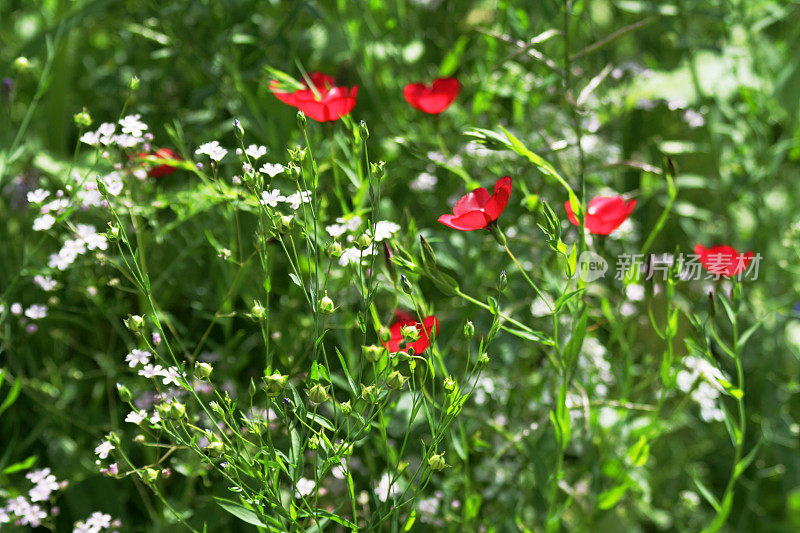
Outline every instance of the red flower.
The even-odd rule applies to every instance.
[[[452,77],[436,79],[430,86],[423,83],[412,83],[405,86],[403,93],[405,98],[411,106],[426,113],[433,114],[439,114],[448,108],[455,99],[460,91],[461,85],[457,79]]]
[[[468,231],[485,228],[499,217],[507,205],[512,187],[512,179],[507,176],[498,180],[495,184],[494,193],[491,197],[486,189],[480,188],[473,190],[459,200],[454,207],[452,215],[448,214],[440,216],[438,221],[452,228],[463,231]]]
[[[332,77],[322,73],[314,72],[309,75],[309,78],[316,89],[321,94],[322,94],[335,85],[335,79]],[[292,106],[296,106],[295,95],[298,91],[290,93],[278,91],[279,82],[276,80],[272,80],[270,84],[270,88],[275,96],[281,101]],[[307,82],[303,79],[303,85],[308,89],[309,87]]]
[[[618,228],[629,216],[633,210],[636,204],[636,200],[632,199],[627,201],[621,196],[613,196],[609,197],[599,196],[594,198],[588,203],[585,224],[590,233],[600,235],[608,235]],[[565,206],[569,220],[576,226],[580,226],[580,223],[576,217],[569,202],[565,202]]]
[[[152,157],[167,161],[179,161],[183,159],[174,151],[168,148],[161,148],[150,154],[143,152],[139,154],[139,158]],[[177,167],[165,163],[156,166],[148,170],[148,176],[155,178],[160,178],[170,174],[178,170]]]
[[[429,347],[431,334],[432,334],[434,339],[438,333],[438,320],[432,315],[424,318],[422,323],[418,322],[412,314],[404,311],[397,311],[395,315],[395,319],[389,328],[391,336],[388,342],[383,342],[383,344],[390,353],[396,353],[401,352],[408,353],[408,347],[412,348],[415,355],[421,354]],[[415,341],[406,345],[402,333],[402,329],[406,326],[412,326],[416,327],[419,333],[419,338]]]
[[[351,88],[334,86],[335,82],[334,78],[320,73],[314,73],[309,77],[314,87],[313,91],[305,82],[306,88],[289,93],[277,91],[278,82],[274,80],[271,83],[271,89],[276,97],[283,102],[296,107],[309,117],[317,121],[322,122],[337,120],[351,112],[355,105],[358,89],[358,85]]]
[[[695,253],[704,267],[711,273],[728,277],[733,277],[743,272],[748,266],[754,256],[754,252],[739,253],[735,248],[725,245],[714,246],[710,248],[706,248],[700,244],[697,244],[694,249]]]

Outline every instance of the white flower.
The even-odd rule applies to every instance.
[[[144,130],[148,130],[148,126],[140,120],[141,116],[140,114],[136,114],[127,116],[119,120],[122,132],[135,137],[142,137]]]
[[[363,250],[354,247],[345,249],[339,259],[339,264],[342,266],[347,266],[351,264],[358,265],[362,259],[370,255],[374,255],[376,252],[374,246],[370,245],[367,249]]]
[[[137,411],[133,410],[126,417],[124,421],[135,424],[139,424],[147,418],[147,413],[145,410]]]
[[[50,291],[54,289],[57,285],[57,281],[53,280],[50,276],[35,275],[33,280],[42,290],[46,291]]]
[[[58,198],[42,206],[41,211],[43,213],[47,213],[51,211],[59,212],[67,208],[70,202],[67,198]]]
[[[30,505],[20,517],[20,521],[21,525],[29,525],[34,528],[41,526],[41,521],[47,517],[47,513],[38,505]]]
[[[348,219],[341,217],[337,218],[336,221],[337,222],[345,225],[348,231],[354,231],[358,229],[362,223],[362,218],[356,215]]]
[[[142,369],[138,370],[138,375],[147,378],[153,378],[161,375],[164,369],[159,365],[155,365],[145,364]]]
[[[282,164],[265,163],[259,170],[260,172],[268,175],[272,178],[281,173],[286,169]]]
[[[35,219],[33,225],[33,231],[42,231],[50,229],[54,224],[56,220],[52,215],[47,214],[43,214]]]
[[[121,192],[123,188],[123,182],[121,178],[117,172],[112,172],[102,178],[102,180],[109,194],[113,196],[117,196]]]
[[[435,188],[437,181],[436,176],[426,172],[421,174],[409,184],[410,189],[416,191],[429,191]]]
[[[50,194],[50,192],[41,188],[32,191],[27,193],[27,201],[30,203],[37,203],[35,204],[42,203]]]
[[[119,146],[123,148],[129,148],[133,147],[142,142],[143,142],[144,138],[125,134],[121,134],[113,137],[112,140],[114,142]]]
[[[104,459],[108,457],[109,453],[116,447],[107,440],[101,442],[95,449],[95,454],[97,454],[100,459]]]
[[[380,241],[391,238],[394,233],[400,230],[400,226],[398,224],[388,221],[380,221],[375,224],[374,237],[374,241]]]
[[[52,492],[59,489],[60,485],[57,481],[54,475],[50,475],[41,480],[28,492],[32,502],[48,500]]]
[[[296,491],[295,498],[301,498],[310,495],[314,490],[316,485],[314,481],[301,477],[297,482],[295,487]]]
[[[23,312],[23,308],[21,304],[17,302],[16,302],[11,305],[10,310],[10,311],[13,315],[18,316],[22,314]]]
[[[100,141],[100,134],[96,132],[87,131],[80,137],[80,141],[91,146],[96,146]]]
[[[109,137],[113,136],[116,130],[116,125],[113,123],[102,123],[97,130],[97,134],[103,137]]]
[[[343,224],[332,224],[334,225],[326,226],[326,230],[332,238],[337,238],[344,234],[347,230],[347,226]]]
[[[297,210],[301,203],[309,203],[311,200],[311,191],[299,191],[291,195],[284,200],[288,204],[292,210]]]
[[[254,159],[258,159],[266,154],[267,150],[266,146],[259,146],[252,144],[245,150],[245,154]]]
[[[99,529],[110,528],[111,524],[111,515],[98,512],[93,512],[89,519],[87,519],[86,524],[93,526]]]
[[[161,420],[160,416],[157,411],[154,411],[154,415],[150,417],[149,422],[154,425],[155,425],[161,422]]]
[[[280,190],[273,190],[269,191],[262,191],[262,203],[271,207],[276,207],[279,202],[283,202],[287,198],[280,194]]]
[[[45,468],[38,470],[32,471],[26,474],[25,477],[30,480],[32,484],[37,484],[46,479],[51,475],[51,468]]]
[[[401,493],[398,486],[392,483],[391,477],[388,473],[384,473],[375,490],[376,495],[381,502],[386,502],[389,498],[393,498]]]
[[[86,224],[77,224],[76,228],[77,232],[77,240],[82,241],[90,251],[95,249],[106,250],[108,246],[105,235],[97,233],[96,229],[94,226]]]
[[[162,380],[163,385],[168,385],[171,383],[176,386],[180,386],[178,379],[181,376],[176,367],[169,367],[161,372]]]
[[[45,318],[47,314],[48,309],[47,305],[35,304],[29,307],[25,312],[25,316],[33,320]]]
[[[208,155],[211,159],[218,162],[227,154],[227,150],[221,147],[218,141],[213,141],[206,143],[202,144],[194,153],[198,155],[204,154]]]
[[[131,368],[136,366],[140,364],[144,366],[148,365],[150,358],[153,355],[148,351],[138,349],[134,349],[129,353],[127,354],[125,359],[128,363]]]

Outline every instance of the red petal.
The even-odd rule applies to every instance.
[[[492,220],[482,211],[472,211],[458,217],[451,215],[443,215],[439,217],[438,221],[454,229],[465,231],[470,231],[485,228]]]
[[[512,181],[510,177],[506,176],[496,182],[495,186],[494,193],[485,205],[484,210],[491,220],[497,220],[505,208],[509,200],[512,187]]]
[[[453,214],[456,216],[460,216],[472,211],[476,211],[483,210],[490,197],[490,196],[487,190],[483,188],[478,188],[464,195],[456,204],[453,209]]]

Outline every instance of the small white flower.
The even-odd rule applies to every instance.
[[[107,458],[110,452],[115,449],[115,446],[106,440],[100,443],[95,449],[95,455],[96,453],[101,460]]]
[[[138,370],[138,375],[147,378],[152,378],[157,377],[161,375],[163,371],[163,367],[161,365],[157,365],[145,364],[142,369]]]
[[[400,494],[400,490],[396,483],[392,483],[391,477],[388,473],[384,473],[379,482],[375,490],[376,495],[381,502],[386,502],[389,498],[393,498]]]
[[[149,351],[137,349],[133,349],[130,353],[127,354],[125,359],[128,363],[131,368],[135,367],[136,365],[140,365],[147,366],[149,362],[152,355]]]
[[[342,266],[347,266],[351,264],[358,265],[360,261],[370,255],[375,255],[375,250],[372,245],[364,250],[353,247],[345,249],[340,257],[338,262]]]
[[[28,525],[34,528],[41,526],[41,521],[47,517],[47,513],[38,505],[30,505],[20,517],[20,525]]]
[[[148,130],[148,126],[140,120],[141,116],[140,114],[126,116],[118,121],[121,127],[121,131],[126,134],[136,137],[142,137],[144,130]]]
[[[276,207],[279,201],[280,202],[286,201],[286,197],[280,194],[280,191],[276,189],[277,190],[266,191],[262,192],[262,203],[271,207]]]
[[[169,367],[161,372],[162,379],[162,383],[165,385],[173,384],[176,386],[180,386],[178,379],[181,376],[176,367]]]
[[[87,519],[86,524],[94,527],[98,529],[110,528],[111,524],[111,515],[98,512],[93,512],[89,519]]]
[[[17,316],[22,315],[23,311],[23,308],[21,304],[17,302],[14,302],[10,307],[10,311],[13,315]]]
[[[56,288],[58,282],[54,280],[49,276],[36,275],[33,280],[42,290],[46,291],[50,291]]]
[[[116,125],[113,123],[102,123],[97,130],[97,134],[103,137],[109,137],[113,136],[116,130]]]
[[[91,146],[96,146],[100,141],[100,134],[96,132],[87,131],[80,137],[80,141]]]
[[[25,316],[33,320],[45,318],[47,314],[48,309],[47,305],[35,304],[29,307],[25,312]]]
[[[51,475],[51,468],[44,468],[27,473],[27,474],[24,476],[34,484],[37,484],[46,479]]]
[[[115,196],[119,195],[123,188],[123,182],[120,176],[117,172],[112,172],[102,178],[102,180],[107,190],[110,195]]]
[[[150,417],[149,422],[154,425],[160,424],[161,420],[160,416],[157,411],[154,411],[154,415]]]
[[[410,189],[416,191],[429,191],[435,188],[438,180],[435,175],[426,172],[421,174],[409,184]]]
[[[133,411],[129,412],[125,419],[125,423],[126,422],[132,423],[137,425],[147,418],[147,412],[144,410],[138,411]]]
[[[44,231],[50,229],[54,224],[56,220],[52,215],[47,214],[43,214],[35,219],[33,225],[33,231]]]
[[[266,146],[259,146],[252,144],[245,150],[245,154],[254,159],[258,159],[266,154],[267,150]]]
[[[343,224],[332,224],[334,225],[326,226],[326,230],[332,238],[337,238],[344,234],[347,230],[347,226]]]
[[[400,226],[398,224],[388,221],[380,221],[376,223],[374,233],[374,241],[380,241],[391,238],[393,234],[400,230]]]
[[[302,203],[309,203],[311,200],[311,191],[299,191],[291,195],[284,200],[288,204],[292,210],[297,210]]]
[[[27,193],[27,202],[32,203],[38,204],[43,202],[50,194],[50,192],[44,189],[40,188],[33,191]]]
[[[281,173],[286,169],[282,164],[265,163],[259,170],[260,172],[268,175],[272,178]]]
[[[105,235],[97,233],[95,226],[84,224],[79,224],[76,226],[77,234],[77,240],[82,241],[90,251],[97,249],[102,250],[106,250],[108,246],[107,239]]]
[[[204,154],[209,156],[213,160],[218,162],[227,155],[227,150],[220,146],[218,141],[213,141],[206,143],[202,144],[194,153],[198,155]]]
[[[297,482],[295,487],[296,491],[295,498],[301,498],[310,495],[314,490],[316,486],[314,481],[301,477]]]
[[[52,211],[59,212],[65,209],[69,206],[69,200],[65,198],[58,198],[46,204],[41,207],[41,213],[48,213]]]

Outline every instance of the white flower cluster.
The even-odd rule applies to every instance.
[[[13,520],[20,525],[27,526],[34,528],[39,527],[49,515],[47,510],[36,502],[47,502],[51,497],[52,493],[62,488],[65,484],[59,483],[49,468],[28,472],[25,477],[34,485],[28,492],[28,496],[18,496],[5,502],[4,506],[0,508],[0,529],[3,523],[8,523]]]
[[[126,355],[125,359],[131,368],[138,366],[143,367],[138,370],[138,375],[150,379],[159,377],[162,378],[162,382],[164,386],[173,385],[180,387],[181,385],[179,379],[183,378],[177,367],[169,367],[165,368],[160,365],[150,364],[150,359],[153,355],[148,351],[144,350],[134,349]]]
[[[212,141],[202,144],[195,152],[196,155],[208,155],[211,160],[218,162],[222,160],[228,152],[225,148],[221,147],[218,141]]]
[[[348,218],[340,217],[336,219],[336,223],[326,227],[326,232],[335,240],[349,232],[350,234],[346,236],[346,242],[353,243],[356,239],[355,233],[361,226],[363,219],[357,215]],[[367,257],[378,253],[375,245],[371,245],[363,250],[353,246],[344,249],[339,259],[339,265],[344,266],[352,264],[358,264]],[[374,235],[372,228],[368,228],[364,233],[370,237],[372,241],[377,242],[390,239],[396,232],[400,230],[400,226],[393,222],[384,220],[376,223],[374,229]]]
[[[100,512],[94,512],[86,520],[77,522],[74,524],[73,533],[96,533],[108,529],[121,527],[121,524],[119,520],[112,520],[111,515]]]
[[[102,123],[97,130],[84,133],[81,137],[80,141],[91,146],[107,146],[116,145],[122,148],[131,148],[145,142],[144,131],[148,129],[147,125],[141,121],[141,114],[129,115],[119,120],[119,124],[121,128],[121,133],[116,133],[116,124],[112,123]]]
[[[676,380],[678,388],[684,392],[690,392],[693,400],[699,404],[701,417],[705,422],[720,421],[725,420],[725,414],[719,405],[719,396],[724,390],[719,380],[726,380],[723,373],[703,358],[689,355],[683,361],[686,368],[678,373]]]
[[[10,305],[9,310],[10,313],[15,316],[24,316],[32,320],[44,318],[47,316],[48,308],[46,305],[40,304],[33,304],[26,309],[18,302],[15,302]],[[5,306],[0,303],[0,315],[5,311]]]
[[[49,256],[48,266],[62,271],[69,267],[78,257],[88,251],[97,250],[105,250],[109,247],[106,236],[98,232],[94,226],[86,224],[77,224],[75,238],[66,240],[59,252]]]

